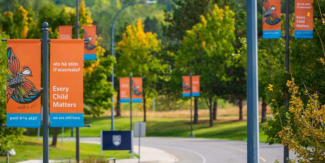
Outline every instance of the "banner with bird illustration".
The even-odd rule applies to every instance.
[[[59,39],[72,39],[72,26],[59,26]]]
[[[7,60],[6,93],[7,98],[6,102],[7,114],[7,127],[39,128],[41,125],[41,101],[40,97],[41,93],[41,43],[40,39],[34,40],[31,39],[27,40],[21,40],[7,40]]]
[[[130,103],[130,93],[132,93],[132,102],[135,103],[142,103],[143,96],[142,83],[142,78],[138,77],[133,77],[135,78],[131,78],[131,81],[133,82],[130,83],[130,78],[121,78],[119,79],[120,89],[119,88],[120,94],[120,102],[123,103]],[[130,92],[130,84],[132,85],[132,92]]]
[[[280,39],[281,37],[281,0],[262,0],[263,2],[263,11],[262,9],[263,15],[263,38],[266,39]]]
[[[67,40],[63,39],[61,40],[51,39],[50,60],[50,127],[84,127],[83,99],[83,71],[84,61],[83,54],[84,40],[80,39],[69,39]]]
[[[87,41],[85,42],[84,51],[84,60],[97,60],[96,51],[96,26],[83,26],[83,36]]]
[[[295,38],[308,39],[312,39],[313,37],[313,0],[296,0],[295,3]]]
[[[191,97],[191,85],[190,83],[192,77],[192,97],[199,97],[200,95],[200,77],[198,76],[184,76],[182,77],[183,97]]]

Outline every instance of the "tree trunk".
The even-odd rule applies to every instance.
[[[209,102],[209,107],[210,121],[209,119],[210,122],[209,127],[213,127],[213,119],[212,108],[213,110],[212,101],[212,97],[210,97]]]
[[[243,108],[242,99],[239,99],[239,120],[243,120]]]
[[[120,100],[120,92],[118,87],[118,91],[116,105],[116,117],[121,117],[121,113]]]
[[[262,123],[266,121],[267,117],[266,115],[267,109],[267,104],[263,98],[262,103],[262,116],[261,121]]]
[[[217,120],[217,101],[214,101],[213,106],[213,120]]]
[[[198,99],[196,96],[194,99],[194,122],[192,123],[198,123]]]
[[[146,117],[146,97],[144,95],[144,91],[143,93],[143,103],[144,117],[143,122],[146,122],[147,118]]]
[[[52,144],[51,145],[55,147],[57,146],[57,142],[58,132],[58,128],[53,128],[54,130],[53,131],[53,135]]]

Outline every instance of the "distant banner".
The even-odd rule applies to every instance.
[[[83,66],[84,40],[78,39],[80,40],[59,40],[51,39],[50,64],[50,127],[84,127],[83,99]]]
[[[72,39],[72,26],[59,26],[59,39]]]
[[[40,39],[35,40],[7,40],[7,73],[6,94],[7,98],[6,102],[7,114],[7,127],[40,128],[41,124],[41,101],[40,97],[41,93],[41,45]]]
[[[296,0],[295,3],[295,38],[310,39],[314,38],[313,37],[313,0]]]
[[[84,56],[84,60],[97,60],[96,49],[96,26],[84,26],[83,29],[83,33],[84,39],[88,39],[88,40],[85,44],[84,49],[85,47]]]
[[[134,78],[132,78],[132,102],[135,103],[142,103],[143,99],[142,101],[143,96],[142,91],[142,78],[136,77]],[[120,102],[123,103],[129,103],[130,101],[130,78],[120,78]]]
[[[263,38],[266,39],[277,39],[281,38],[281,0],[262,0],[263,2]]]
[[[192,76],[192,97],[199,97],[200,95],[200,77],[198,76]],[[191,94],[190,80],[190,76],[184,76],[182,77],[183,83],[182,81],[183,85],[183,97],[189,97],[191,96],[190,92]]]

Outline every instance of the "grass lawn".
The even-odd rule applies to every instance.
[[[28,160],[42,160],[42,141],[40,140],[34,139],[36,138],[25,137],[24,143],[15,147],[16,155],[17,156],[10,156],[10,162],[16,162]],[[67,159],[75,160],[75,142],[64,142],[63,146],[61,146],[61,141],[58,141],[58,144],[57,148],[55,148],[50,146],[50,151],[49,153],[50,159],[57,160],[69,160]],[[100,145],[96,144],[80,143],[80,155],[82,160],[87,159],[91,157],[96,158],[101,158],[100,153]],[[103,154],[103,158],[110,158],[114,157],[117,159],[127,159],[131,157],[131,156],[128,151],[104,151]],[[6,158],[5,156],[0,156],[0,161],[1,163],[5,162]]]
[[[214,127],[210,128],[208,127],[209,125],[208,119],[204,119],[202,118],[199,124],[193,124],[194,133],[197,138],[227,139],[228,140],[239,140],[243,141],[247,140],[246,136],[247,132],[247,125],[246,121],[222,120],[218,120],[214,122]],[[147,136],[162,137],[188,137],[190,133],[190,126],[189,119],[181,118],[148,118],[146,133],[147,133]],[[111,130],[111,124],[110,117],[101,117],[97,118],[89,117],[85,117],[85,124],[91,124],[92,128],[80,128],[80,135],[83,137],[99,137],[101,130]],[[120,117],[115,119],[115,130],[130,130],[130,121],[129,117]],[[265,142],[267,137],[260,128],[260,141]],[[65,128],[64,133],[64,137],[68,137],[72,134],[70,128]],[[137,122],[143,119],[140,117],[133,117],[133,123]],[[38,133],[34,130],[31,135],[35,136]],[[59,140],[61,136],[61,128],[59,134]],[[264,124],[260,125],[261,128]]]

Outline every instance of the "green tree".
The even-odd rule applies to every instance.
[[[163,51],[170,51],[164,54],[173,54],[171,55],[167,55],[170,67],[171,71],[174,71],[175,66],[175,59],[174,54],[179,50],[181,46],[179,45],[182,41],[185,35],[187,30],[189,30],[201,20],[200,15],[204,16],[212,11],[215,3],[221,6],[230,6],[232,10],[234,4],[234,0],[226,0],[228,1],[222,0],[174,0],[172,4],[173,10],[166,10],[164,16],[165,23],[163,24],[163,28],[164,34],[169,40],[169,42],[165,42],[164,49]],[[178,92],[174,92],[179,89],[174,89],[173,90],[174,86],[178,86],[178,84],[173,82],[173,80],[166,83],[165,87],[170,87],[170,90],[166,90],[169,96],[172,95],[176,95],[175,98],[178,98],[179,96]],[[198,99],[196,96],[194,99],[194,122],[197,123],[198,121]]]
[[[2,127],[2,124],[6,124],[6,96],[5,89],[1,89],[0,90],[0,108],[1,106],[0,113],[0,125],[1,123],[0,130],[0,152],[9,152],[12,148],[13,150],[14,146],[22,140],[21,137],[22,134],[25,129],[19,128],[14,128]],[[7,50],[6,43],[2,42],[0,42],[0,87],[5,88],[6,84],[6,78],[7,58],[6,54]],[[0,32],[0,38],[4,39],[9,37],[2,32]]]
[[[33,19],[33,15],[34,15],[32,11],[29,12],[21,6],[16,6],[14,11],[13,13],[10,11],[4,12],[3,15],[0,16],[0,21],[1,29],[5,32],[11,37],[9,38],[16,39],[21,38],[23,39],[27,37],[27,35],[30,25],[30,21],[31,23]]]
[[[120,54],[116,67],[116,73],[118,77],[128,77],[130,72],[135,77],[143,77],[143,104],[144,113],[146,113],[146,99],[149,97],[154,97],[157,93],[154,88],[160,74],[164,72],[166,66],[162,64],[159,58],[160,46],[161,41],[157,39],[157,35],[150,32],[144,32],[144,27],[141,22],[141,20],[138,20],[137,25],[133,26],[130,25],[126,27],[126,31],[123,35],[123,39],[118,44],[118,50]],[[144,114],[144,121],[146,121],[146,114]]]
[[[201,21],[192,28],[192,30],[188,30],[177,56],[176,68],[185,75],[191,72],[195,75],[200,75],[200,79],[202,95],[207,99],[210,115],[210,127],[214,126],[213,123],[212,108],[213,110],[212,102],[216,100],[216,96],[220,95],[227,80],[226,69],[224,68],[228,65],[230,57],[234,51],[233,44],[235,40],[235,32],[234,34],[235,27],[234,12],[226,6],[225,9],[220,9],[216,4],[211,13],[205,17],[201,15]]]
[[[195,25],[200,22],[201,18],[199,17],[202,15],[204,16],[212,11],[215,3],[219,5],[220,6],[229,6],[234,4],[234,0],[223,1],[225,0],[174,0],[172,6],[173,10],[169,11],[165,11],[165,22],[167,22],[165,26],[164,27],[164,32],[167,37],[172,40],[176,40],[181,41],[186,34],[186,31],[189,30]]]
[[[282,143],[284,138],[279,136],[279,132],[286,128],[293,129],[297,126],[293,125],[296,123],[293,118],[294,116],[294,112],[285,113],[284,100],[286,96],[287,88],[284,84],[293,77],[294,79],[295,86],[306,89],[299,89],[298,92],[303,95],[305,90],[315,93],[319,95],[318,101],[320,105],[325,103],[324,93],[325,91],[325,83],[322,79],[324,78],[324,67],[325,63],[324,61],[325,55],[324,50],[325,34],[324,17],[321,11],[325,10],[325,0],[319,0],[314,2],[314,39],[309,40],[303,39],[295,39],[290,41],[290,74],[286,74],[279,72],[280,73],[272,78],[278,79],[271,82],[272,90],[269,94],[270,98],[268,103],[272,106],[273,118],[268,119],[268,126],[264,130],[268,137],[268,143]],[[309,108],[310,100],[309,96],[300,96],[299,94],[295,96],[301,98],[304,108]],[[297,135],[301,134],[296,130],[292,130]],[[295,107],[290,103],[290,107]],[[299,109],[298,107],[293,109]]]

